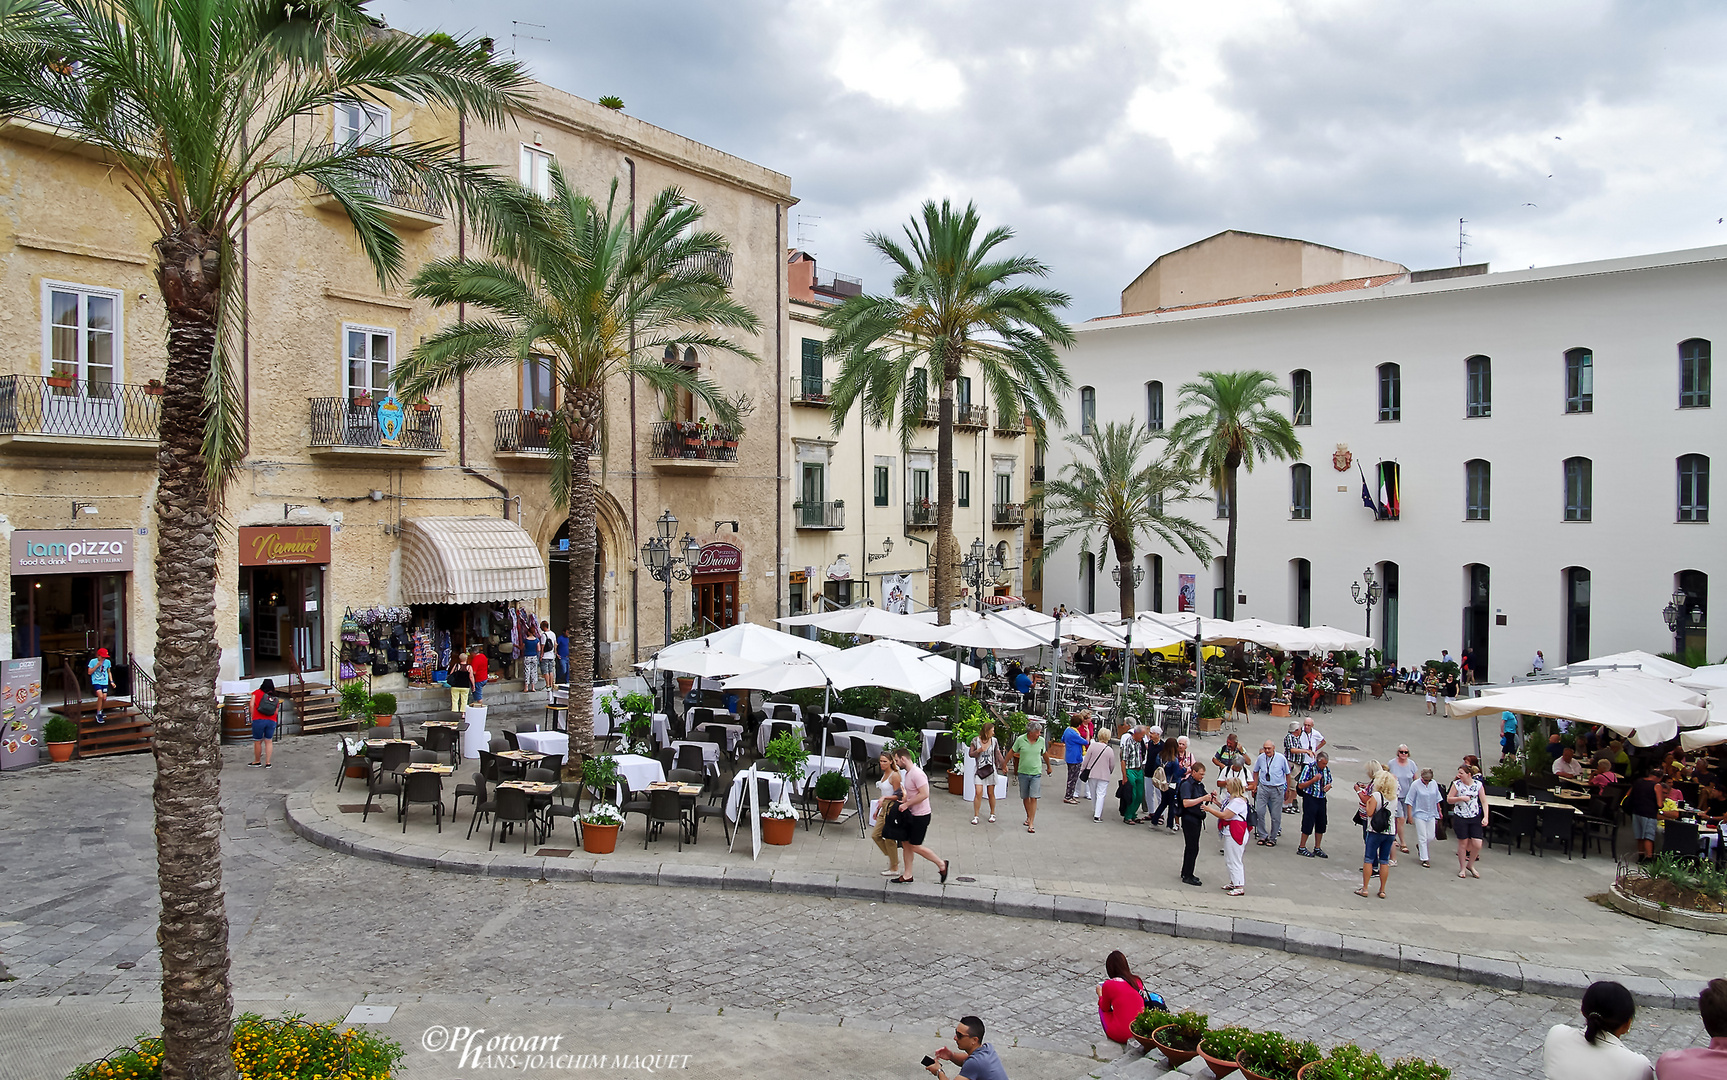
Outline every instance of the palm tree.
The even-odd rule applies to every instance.
[[[648,203],[639,225],[632,225],[633,206],[618,206],[615,180],[605,207],[572,190],[562,170],[553,164],[549,201],[522,189],[514,198],[536,204],[544,225],[528,243],[520,236],[498,234],[488,260],[443,259],[426,264],[412,282],[412,295],[432,300],[435,306],[466,304],[492,317],[454,323],[426,339],[408,358],[397,375],[406,398],[472,371],[549,357],[561,398],[551,428],[553,502],[568,509],[571,710],[567,721],[578,756],[591,753],[596,490],[588,456],[604,447],[604,397],[608,385],[618,376],[638,376],[661,395],[692,392],[723,427],[737,424],[739,402],[728,400],[717,383],[662,361],[662,349],[692,347],[757,359],[750,351],[713,331],[721,329],[757,333],[761,320],[733,299],[719,268],[730,252],[724,236],[696,229],[705,212],[674,188],[664,189]]]
[[[1214,536],[1194,520],[1168,513],[1168,504],[1188,500],[1201,476],[1171,451],[1148,460],[1148,453],[1163,436],[1135,422],[1110,422],[1085,433],[1067,435],[1064,440],[1086,456],[1066,464],[1031,499],[1044,510],[1047,539],[1043,555],[1045,559],[1070,538],[1079,537],[1081,553],[1090,558],[1095,540],[1099,571],[1111,549],[1122,572],[1119,592],[1121,614],[1130,621],[1134,615],[1134,584],[1131,571],[1139,537],[1155,537],[1174,548],[1185,548],[1201,560],[1209,560]]]
[[[253,0],[0,0],[0,114],[49,117],[70,135],[105,152],[116,184],[134,199],[156,230],[156,274],[168,328],[158,456],[156,594],[158,603],[154,789],[161,916],[164,1077],[233,1077],[228,940],[221,869],[218,722],[212,690],[219,673],[214,596],[223,490],[246,445],[233,336],[244,314],[235,266],[238,237],[247,204],[295,182],[321,185],[343,207],[382,285],[402,271],[403,247],[384,216],[384,195],[395,185],[422,185],[437,197],[458,202],[488,229],[507,225],[488,210],[488,196],[502,184],[459,160],[455,147],[440,142],[307,142],[317,112],[341,101],[390,95],[500,123],[528,80],[516,65],[494,62],[479,44],[384,34],[349,0],[304,0],[286,5]]]
[[[861,401],[866,422],[899,430],[902,447],[909,448],[933,384],[939,391],[937,462],[937,544],[933,598],[939,625],[947,625],[956,593],[961,552],[954,531],[953,449],[954,385],[969,363],[977,365],[990,396],[1005,413],[1033,419],[1041,441],[1045,421],[1062,422],[1060,395],[1072,385],[1055,347],[1072,345],[1074,337],[1055,313],[1070,302],[1068,294],[1011,282],[1017,278],[1047,276],[1048,267],[1027,255],[988,260],[991,252],[1013,236],[1012,230],[1000,226],[977,238],[980,222],[973,204],[957,213],[949,202],[928,202],[904,230],[909,250],[886,234],[870,233],[865,240],[897,268],[891,296],[863,295],[849,299],[825,314],[821,323],[832,331],[825,350],[844,359],[831,399],[834,430],[839,432],[854,402]]]
[[[1198,379],[1180,387],[1180,408],[1196,410],[1180,418],[1170,429],[1170,438],[1187,464],[1199,467],[1226,501],[1228,520],[1225,557],[1224,618],[1234,619],[1238,519],[1237,474],[1244,466],[1250,473],[1261,460],[1293,460],[1303,452],[1289,417],[1272,406],[1277,398],[1289,396],[1289,391],[1279,386],[1275,374],[1261,370],[1226,372],[1200,372]]]

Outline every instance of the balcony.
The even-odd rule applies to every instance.
[[[832,380],[825,380],[813,377],[793,376],[790,381],[790,404],[800,406],[825,408],[830,405],[833,385]]]
[[[1001,437],[1019,437],[1025,433],[1025,426],[1023,417],[1016,412],[1012,413],[998,409],[995,416],[994,433]]]
[[[907,502],[905,509],[905,525],[907,529],[927,530],[937,528],[937,510],[934,504],[926,500]]]
[[[16,452],[66,454],[87,451],[106,457],[154,458],[157,450],[161,409],[161,387],[111,383],[92,376],[82,381],[73,378],[11,375],[0,376],[0,447]]]
[[[737,468],[739,436],[723,426],[690,422],[668,421],[651,424],[648,457],[653,466],[664,471],[685,471],[704,472]]]
[[[1040,484],[1045,482],[1046,472],[1046,466],[1040,464],[1031,466],[1031,474],[1030,479],[1032,483]]]
[[[794,504],[795,518],[795,528],[802,530],[842,530],[844,526],[844,501],[826,501],[824,502],[799,502]]]
[[[988,411],[985,406],[966,402],[955,402],[954,425],[956,429],[981,430],[988,426]]]
[[[386,443],[379,423],[376,406],[341,397],[310,398],[310,447],[314,455],[365,460],[424,459],[443,453],[441,433],[441,407],[434,405],[405,407],[403,429],[392,445]]]
[[[417,178],[410,176],[380,177],[371,184],[373,196],[383,203],[382,214],[392,226],[410,231],[423,231],[445,224],[445,209],[442,199]],[[326,186],[318,184],[312,197],[312,204],[319,209],[335,213],[344,213],[343,208]]]
[[[994,527],[1003,528],[1014,528],[1024,524],[1025,516],[1025,508],[1023,504],[1017,503],[997,503],[992,506],[991,522]]]
[[[842,301],[862,294],[862,283],[860,278],[829,271],[824,272],[817,269],[811,288],[815,292],[831,299]]]
[[[1042,517],[1033,517],[1030,530],[1032,536],[1040,538],[1044,535],[1045,519]]]

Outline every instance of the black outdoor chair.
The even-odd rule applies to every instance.
[[[490,840],[488,844],[488,850],[492,849],[500,823],[521,825],[523,833],[523,854],[527,853],[530,835],[533,830],[534,817],[526,793],[515,788],[499,788],[494,794]]]
[[[706,765],[705,754],[701,746],[687,744],[677,748],[675,769],[693,771],[699,774],[705,771]]]
[[[1539,807],[1537,847],[1544,854],[1546,847],[1556,844],[1562,846],[1569,861],[1576,828],[1577,813],[1570,806],[1559,805]]]
[[[1699,828],[1695,823],[1668,821],[1664,825],[1660,851],[1685,858],[1696,859],[1700,858]]]
[[[384,773],[399,773],[412,759],[411,755],[414,748],[406,744],[400,743],[392,743],[383,747],[380,757],[380,771]]]
[[[703,794],[708,796],[708,803],[702,802],[700,794],[691,810],[691,842],[696,842],[699,837],[699,825],[702,820],[717,817],[721,822],[721,826],[729,844],[731,840],[731,826],[729,820],[724,816],[724,805],[711,805],[715,798],[723,798],[732,783],[729,778],[724,780],[707,773],[698,781],[704,784]]]
[[[512,751],[520,749],[518,737],[516,732],[508,729],[505,729],[500,732],[502,738],[507,745],[507,749]]]
[[[354,745],[345,738],[341,738],[339,743],[342,758],[338,773],[336,790],[340,791],[347,774],[347,770],[351,767],[365,767],[369,773],[371,767],[371,760],[367,755],[365,746],[361,743],[357,751],[350,748]]]
[[[458,798],[462,793],[470,794],[474,799],[468,836],[471,840],[476,825],[482,816],[489,816],[495,809],[495,789],[489,789],[487,778],[484,774],[478,772],[474,774],[476,791],[464,792],[458,787]]]
[[[939,775],[945,773],[954,762],[956,753],[956,744],[951,733],[944,731],[935,736],[926,772]]]
[[[1531,854],[1535,854],[1535,849],[1539,842],[1539,807],[1525,803],[1515,805],[1510,811],[1506,837],[1508,855],[1515,846],[1521,846],[1522,838],[1526,836],[1531,838]],[[1494,814],[1495,819],[1501,815]]]
[[[463,797],[468,797],[476,804],[485,801],[486,793],[486,783],[483,775],[477,771],[472,773],[473,783],[469,784],[457,783],[453,790],[451,813],[453,822],[459,810],[459,800]]]
[[[424,738],[424,745],[427,750],[449,756],[451,765],[458,764],[458,748],[457,734],[454,730],[444,727],[434,727],[425,729]]]
[[[561,817],[570,819],[579,841],[580,829],[578,821],[582,784],[573,782],[564,782],[558,784],[558,791],[542,810],[545,822],[545,833],[549,840],[556,819]]]
[[[400,802],[403,790],[402,773],[389,769],[382,769],[368,774],[366,801],[362,813],[362,822],[366,821],[372,808],[372,799],[379,795],[394,795],[398,800],[398,812],[400,812]]]
[[[665,747],[657,751],[655,755],[661,766],[663,771],[668,771],[675,766],[675,752],[669,747]]]
[[[438,752],[423,748],[410,748],[410,763],[417,764],[438,764],[442,756]]]
[[[400,802],[401,806],[399,816],[402,821],[402,833],[406,833],[406,815],[408,808],[417,803],[432,805],[438,833],[440,833],[443,813],[442,794],[442,777],[433,773],[410,773],[403,777],[404,783]]]
[[[623,796],[619,806],[620,814],[627,824],[628,814],[637,813],[647,816],[650,809],[650,804],[645,792],[633,792],[629,787],[627,781],[620,781],[623,791]]]
[[[682,798],[676,790],[664,789],[648,792],[648,808],[646,812],[646,834],[644,849],[656,838],[665,825],[674,824],[678,830],[678,848],[680,852],[685,833],[688,827],[682,808]]]
[[[488,749],[494,754],[500,753],[516,748],[502,736],[489,738]]]
[[[1581,822],[1582,833],[1580,847],[1585,858],[1587,858],[1590,841],[1595,842],[1598,852],[1603,840],[1607,842],[1612,856],[1617,859],[1617,836],[1619,828],[1617,821],[1612,818],[1603,801],[1597,800],[1592,805],[1591,812],[1585,815]]]

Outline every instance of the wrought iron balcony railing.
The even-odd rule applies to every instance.
[[[494,412],[496,431],[495,450],[501,452],[550,452],[550,438],[551,416],[549,412],[531,410],[507,409]]]
[[[830,404],[833,382],[815,377],[798,375],[791,377],[790,383],[791,403],[798,405],[826,407]]]
[[[822,502],[800,502],[793,508],[796,512],[796,527],[800,529],[819,530],[842,530],[844,526],[844,501],[824,501]]]
[[[399,449],[423,451],[443,450],[441,435],[441,405],[406,406],[403,427],[394,447],[385,445],[375,406],[369,402],[341,397],[310,398],[310,447]]]
[[[738,434],[720,425],[675,421],[654,423],[650,430],[649,458],[660,460],[687,460],[735,463],[738,459]]]
[[[905,523],[907,528],[914,529],[932,529],[936,527],[937,521],[937,510],[934,504],[928,500],[915,500],[906,504]]]
[[[1018,526],[1024,524],[1024,505],[1019,503],[997,503],[992,505],[992,523],[997,526],[1010,527]]]
[[[58,436],[93,439],[121,439],[155,442],[159,437],[162,387],[113,383],[97,377],[77,378],[53,376],[0,375],[0,435]]]
[[[998,436],[1009,437],[1016,437],[1024,434],[1025,426],[1023,417],[1019,414],[997,409],[994,424],[994,431]]]
[[[954,422],[956,428],[980,429],[988,426],[988,411],[986,407],[979,404],[955,402]]]
[[[367,185],[374,197],[387,206],[434,218],[442,218],[446,215],[443,200],[421,180],[411,175],[387,175],[381,170]],[[315,190],[320,197],[333,195],[325,184],[318,183]]]

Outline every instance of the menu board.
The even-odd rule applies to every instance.
[[[40,755],[42,716],[41,695],[42,657],[6,660],[0,674],[0,769],[16,768],[37,763]]]

